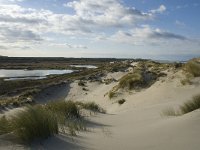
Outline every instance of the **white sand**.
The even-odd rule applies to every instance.
[[[162,78],[150,87],[139,92],[125,93],[110,101],[106,94],[110,89],[118,83],[114,82],[108,85],[100,83],[88,83],[86,88],[90,91],[83,91],[82,87],[78,86],[77,82],[70,84],[71,88],[66,99],[67,100],[94,101],[107,110],[107,114],[99,114],[89,118],[91,122],[90,127],[88,132],[82,132],[76,137],[72,139],[60,136],[51,138],[43,143],[42,146],[32,145],[33,149],[68,149],[73,150],[78,149],[101,150],[200,150],[200,111],[198,110],[179,117],[167,117],[161,115],[163,110],[171,106],[176,108],[184,102],[190,99],[195,95],[200,94],[200,78],[195,79],[195,84],[191,85],[183,86],[180,83],[180,79],[183,78],[181,72],[174,73],[176,74],[171,73],[166,77]],[[121,77],[126,73],[119,72],[121,73],[108,74],[107,79],[112,77],[118,80]],[[123,97],[126,101],[121,107],[116,101]],[[0,149],[11,149],[10,147],[0,146]]]
[[[108,85],[99,85],[96,83],[91,84],[91,88],[89,94],[75,97],[75,100],[94,101],[99,104],[107,110],[108,114],[102,115],[97,115],[96,117],[92,117],[90,121],[94,122],[91,132],[81,133],[80,138],[76,138],[77,142],[87,149],[96,150],[109,150],[113,149],[118,150],[167,150],[199,150],[200,144],[200,111],[198,110],[182,116],[176,117],[167,117],[161,115],[163,110],[171,106],[176,108],[184,102],[190,99],[195,95],[200,94],[200,84],[198,83],[200,79],[195,79],[197,80],[195,85],[182,86],[179,79],[183,77],[180,72],[174,74],[170,74],[166,77],[161,79],[149,88],[142,91],[131,94],[127,93],[121,96],[127,101],[122,105],[120,107],[119,104],[115,103],[116,100],[109,100],[107,96],[106,97],[102,96],[111,89],[116,83]],[[76,83],[74,83],[72,89],[69,93],[72,95],[73,92],[81,93],[81,89],[77,90]]]

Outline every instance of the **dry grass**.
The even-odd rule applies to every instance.
[[[89,102],[85,103],[78,102],[77,104],[81,106],[81,108],[92,111],[93,112],[105,113],[105,110],[102,108],[97,104],[93,102]]]
[[[199,63],[194,60],[192,60],[188,62],[185,66],[185,68],[186,72],[187,72],[194,76],[195,77],[199,77],[200,75],[200,63]]]
[[[196,95],[198,96],[194,96],[193,99],[186,102],[182,105],[181,104],[180,109],[183,115],[184,114],[191,112],[200,108],[200,95]]]
[[[111,99],[115,97],[116,95],[115,91],[109,91],[108,95],[109,99]]]
[[[136,72],[138,73],[130,73],[126,75],[121,78],[118,85],[119,85],[119,88],[123,88],[121,89],[128,88],[130,90],[134,88],[136,88],[143,84],[144,82],[143,78],[141,74],[142,73]]]
[[[117,103],[121,105],[127,101],[125,99],[121,99],[116,102],[119,102]]]
[[[200,109],[200,95],[196,95],[198,96],[195,96],[191,99],[193,100],[190,100],[181,105],[178,110],[174,110],[176,109],[170,107],[164,110],[162,114],[168,116],[178,116],[186,114],[198,109]]]
[[[75,103],[71,101],[56,101],[54,102],[50,102],[46,104],[45,108],[52,111],[52,112],[56,112],[55,113],[64,115],[67,118],[72,118],[70,117],[76,118],[80,118],[81,116],[79,110],[79,109]]]
[[[8,133],[14,134],[18,141],[26,143],[30,143],[36,140],[42,140],[59,133],[60,132],[71,135],[76,135],[78,131],[85,131],[86,129],[85,121],[83,116],[81,116],[80,109],[85,109],[89,110],[93,112],[99,112],[104,113],[105,111],[98,105],[93,102],[85,103],[78,103],[71,101],[58,101],[56,102],[51,102],[44,105],[27,106],[22,109],[24,110],[19,111],[14,115],[8,118],[4,117],[0,118],[0,135]]]
[[[21,111],[16,113],[17,114],[8,119],[4,117],[2,118],[1,119],[1,127],[0,132],[1,134],[8,133],[12,132],[17,138],[17,140],[27,143],[29,143],[35,140],[40,139],[45,139],[55,134],[58,134],[58,122],[56,116],[51,112],[44,109],[43,108],[42,106],[38,106],[32,107],[30,106]]]

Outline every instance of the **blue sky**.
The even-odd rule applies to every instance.
[[[66,57],[106,57],[129,58],[143,58],[160,59],[183,60],[200,56],[200,17],[197,16],[200,14],[200,4],[199,0],[114,0],[102,0],[100,1],[92,0],[19,0],[0,0],[0,55],[15,56],[29,56]]]

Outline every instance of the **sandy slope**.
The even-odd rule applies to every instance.
[[[118,150],[124,149],[129,150],[137,149],[135,150],[169,150],[167,149],[176,150],[198,150],[200,145],[199,141],[200,137],[200,111],[196,111],[179,117],[165,117],[161,115],[163,110],[170,106],[177,107],[181,104],[200,92],[200,87],[199,83],[189,86],[182,86],[180,83],[181,73],[179,72],[175,74],[171,74],[167,77],[162,79],[149,88],[140,92],[130,94],[128,93],[121,96],[126,99],[126,103],[120,106],[116,103],[112,104],[114,101],[102,96],[112,87],[114,83],[107,86],[100,85],[92,88],[91,93],[85,96],[81,95],[80,100],[95,101],[107,109],[108,114],[104,115],[99,115],[90,119],[95,122],[95,124],[90,132],[80,134],[81,138],[77,138],[77,142],[82,144],[85,149],[100,150],[104,149],[107,150],[113,149]]]
[[[78,149],[101,150],[170,150],[199,150],[200,144],[200,111],[198,110],[182,116],[176,117],[167,117],[161,115],[163,110],[171,106],[176,108],[181,104],[200,92],[200,79],[196,79],[195,84],[191,85],[183,86],[180,83],[180,78],[182,78],[181,72],[174,73],[170,71],[168,76],[162,78],[149,88],[139,92],[125,93],[118,98],[110,100],[106,94],[110,89],[118,83],[114,82],[108,85],[95,82],[92,83],[88,82],[86,88],[90,91],[85,91],[75,82],[70,85],[70,91],[67,90],[68,94],[66,100],[94,101],[107,110],[107,114],[99,114],[90,118],[90,130],[87,132],[82,132],[76,137],[72,139],[61,136],[53,137],[41,144],[34,144],[30,147],[34,149],[64,149],[69,149],[74,150]],[[114,78],[117,80],[127,73],[119,72],[118,73],[108,74],[106,78]],[[13,149],[8,143],[3,144],[1,140],[0,149]],[[126,99],[126,102],[120,106],[116,101],[121,98]],[[16,149],[27,149],[23,147],[19,147]]]

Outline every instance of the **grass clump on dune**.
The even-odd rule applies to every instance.
[[[56,116],[50,111],[48,111],[44,109],[40,106],[36,106],[38,107],[29,107],[25,110],[18,113],[16,116],[12,117],[12,121],[11,121],[13,128],[15,134],[22,140],[26,142],[30,142],[36,139],[45,139],[53,135],[58,134],[58,122]]]
[[[200,95],[196,95],[198,96],[194,96],[192,100],[185,102],[184,104],[180,106],[180,109],[183,115],[184,114],[191,112],[195,110],[200,109]]]
[[[64,115],[67,118],[80,118],[81,116],[79,110],[79,109],[75,103],[71,101],[56,101],[58,102],[54,101],[56,102],[50,102],[47,104],[46,104],[45,108],[54,112],[55,113]]]
[[[128,88],[130,90],[137,87],[138,86],[143,84],[143,78],[141,74],[139,73],[130,73],[126,75],[121,78],[119,82],[119,88]]]
[[[86,128],[84,124],[84,120],[83,120],[79,110],[79,108],[76,103],[75,103],[71,101],[60,101],[56,102],[52,102],[48,103],[45,107],[45,109],[49,110],[55,113],[57,117],[60,127],[63,133],[65,133],[69,132],[71,136],[72,135],[76,135],[76,131],[86,130]]]
[[[105,113],[105,110],[102,108],[97,104],[93,102],[82,103],[80,102],[78,103],[81,107],[81,108],[92,111],[93,112]]]
[[[176,111],[174,108],[170,107],[167,108],[162,111],[162,115],[167,116],[179,116],[180,114],[180,112]]]
[[[77,131],[86,130],[85,124],[83,119],[79,111],[80,108],[79,108],[77,104],[71,101],[61,101],[57,102],[51,102],[45,105],[41,105],[29,106],[23,108],[23,110],[19,111],[14,115],[13,116],[9,116],[9,118],[4,117],[0,118],[0,135],[9,133],[13,134],[18,138],[16,139],[25,143],[30,143],[34,141],[39,139],[40,140],[45,139],[51,136],[61,133],[66,133],[72,135],[76,135]],[[93,106],[96,110],[95,105],[94,104]],[[88,105],[91,107],[92,105]]]
[[[0,118],[0,135],[5,134],[10,132],[11,130],[10,121],[9,123],[8,119],[4,116]]]
[[[195,96],[192,98],[193,99],[186,102],[180,106],[179,105],[179,110],[175,110],[174,108],[169,108],[164,110],[163,113],[164,115],[169,116],[178,116],[183,115],[187,113],[189,113],[195,110],[200,109],[200,95],[196,95],[198,96]]]
[[[111,100],[113,97],[115,97],[116,93],[113,91],[109,91],[108,96]]]
[[[119,105],[121,105],[125,103],[127,101],[125,99],[121,99],[117,101]]]
[[[0,131],[1,134],[9,133],[13,133],[17,138],[19,140],[26,143],[29,143],[35,140],[40,139],[44,139],[56,134],[58,134],[58,122],[56,117],[52,112],[45,110],[42,106],[38,106],[32,107],[30,106],[21,111],[17,112],[16,115],[12,116],[8,119],[4,117],[3,118],[2,117],[0,122],[1,126]]]
[[[187,62],[185,66],[185,68],[186,72],[187,72],[194,76],[195,77],[199,77],[200,75],[200,63],[196,62],[198,61],[192,60],[188,62]]]

